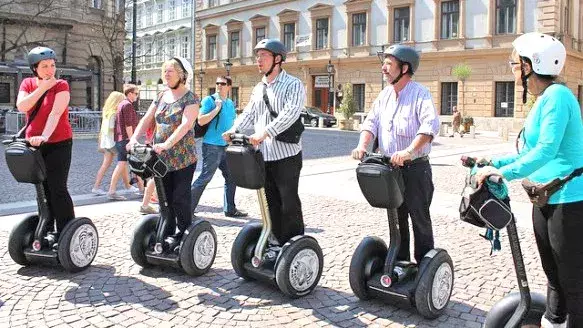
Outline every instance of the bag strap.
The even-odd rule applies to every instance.
[[[278,115],[273,109],[269,101],[269,99],[267,93],[267,84],[263,83],[263,99],[272,117],[277,118],[278,116]]]
[[[573,172],[563,179],[557,179],[553,180],[559,182],[554,184],[545,192],[550,195],[562,188],[566,183],[576,177],[580,176],[583,172],[583,167],[576,169]]]
[[[217,114],[214,119],[216,119],[215,128],[216,129],[218,129],[219,117],[220,114],[222,110],[222,106],[221,108]],[[210,95],[211,99],[213,99],[214,102],[217,99],[213,96],[215,95]],[[216,108],[216,105],[215,106]]]
[[[45,91],[38,100],[35,105],[34,108],[30,114],[28,121],[27,119],[27,124],[14,136],[17,138],[22,138],[25,133],[26,130],[30,125],[33,120],[37,115],[43,102],[46,95],[47,91]]]

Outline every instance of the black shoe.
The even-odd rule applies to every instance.
[[[241,217],[247,217],[248,215],[248,213],[238,210],[237,209],[234,213],[224,212],[224,215],[228,217],[234,217],[232,218]]]

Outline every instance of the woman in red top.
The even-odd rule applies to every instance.
[[[45,162],[47,178],[43,184],[47,198],[52,220],[56,220],[56,233],[61,232],[66,224],[75,217],[73,203],[67,188],[68,175],[71,162],[72,144],[72,131],[68,118],[68,106],[70,98],[69,86],[67,81],[55,79],[56,65],[56,55],[52,49],[44,47],[36,47],[29,52],[28,57],[30,67],[35,77],[24,79],[21,83],[16,105],[19,111],[26,113],[28,120],[38,101],[44,96],[37,113],[26,130],[25,137],[32,146],[39,147]]]

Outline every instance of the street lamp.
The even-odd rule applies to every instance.
[[[328,74],[329,86],[329,94],[327,106],[327,113],[330,114],[330,109],[333,96],[333,86],[332,77],[331,77],[334,71],[334,66],[331,62],[331,60],[330,59],[327,65],[326,64],[326,69]]]
[[[198,77],[200,86],[200,97],[204,96],[203,95],[203,77],[205,74],[204,70],[203,72],[202,63],[199,71],[198,73]]]
[[[381,61],[381,67],[384,63],[384,55],[385,45],[382,45],[380,54],[378,54],[379,58]],[[380,89],[384,89],[385,85],[385,82],[384,75],[381,70],[381,84],[382,88]]]
[[[230,58],[227,58],[226,62],[224,64],[227,74],[227,76],[230,76],[230,72],[231,68],[233,65],[234,64],[230,62]]]

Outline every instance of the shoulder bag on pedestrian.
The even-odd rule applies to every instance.
[[[209,126],[210,126],[210,122],[204,125],[200,125],[197,118],[195,121],[194,130],[195,134],[195,138],[200,138],[204,136],[208,130]],[[215,128],[215,129],[218,128],[218,122],[219,124],[218,116],[221,112],[219,111],[213,120],[216,119]],[[209,96],[212,98],[213,102],[216,100],[213,94]]]
[[[18,182],[35,184],[42,183],[46,178],[46,167],[41,153],[39,149],[34,147],[29,146],[27,142],[23,141],[26,130],[38,113],[46,94],[46,91],[39,99],[32,110],[26,125],[16,134],[12,138],[5,150],[5,156],[8,167],[11,173]]]
[[[534,205],[538,207],[542,207],[548,204],[549,198],[565,184],[572,179],[583,174],[583,167],[575,170],[569,175],[563,179],[557,178],[545,184],[533,182],[527,179],[523,179],[521,183],[527,194],[530,200]]]
[[[300,143],[301,135],[305,129],[300,116],[290,127],[281,133],[275,136],[275,139],[282,142],[295,144]],[[269,101],[267,94],[267,85],[263,82],[263,99],[270,113],[273,118],[277,118],[278,114],[274,111]]]

